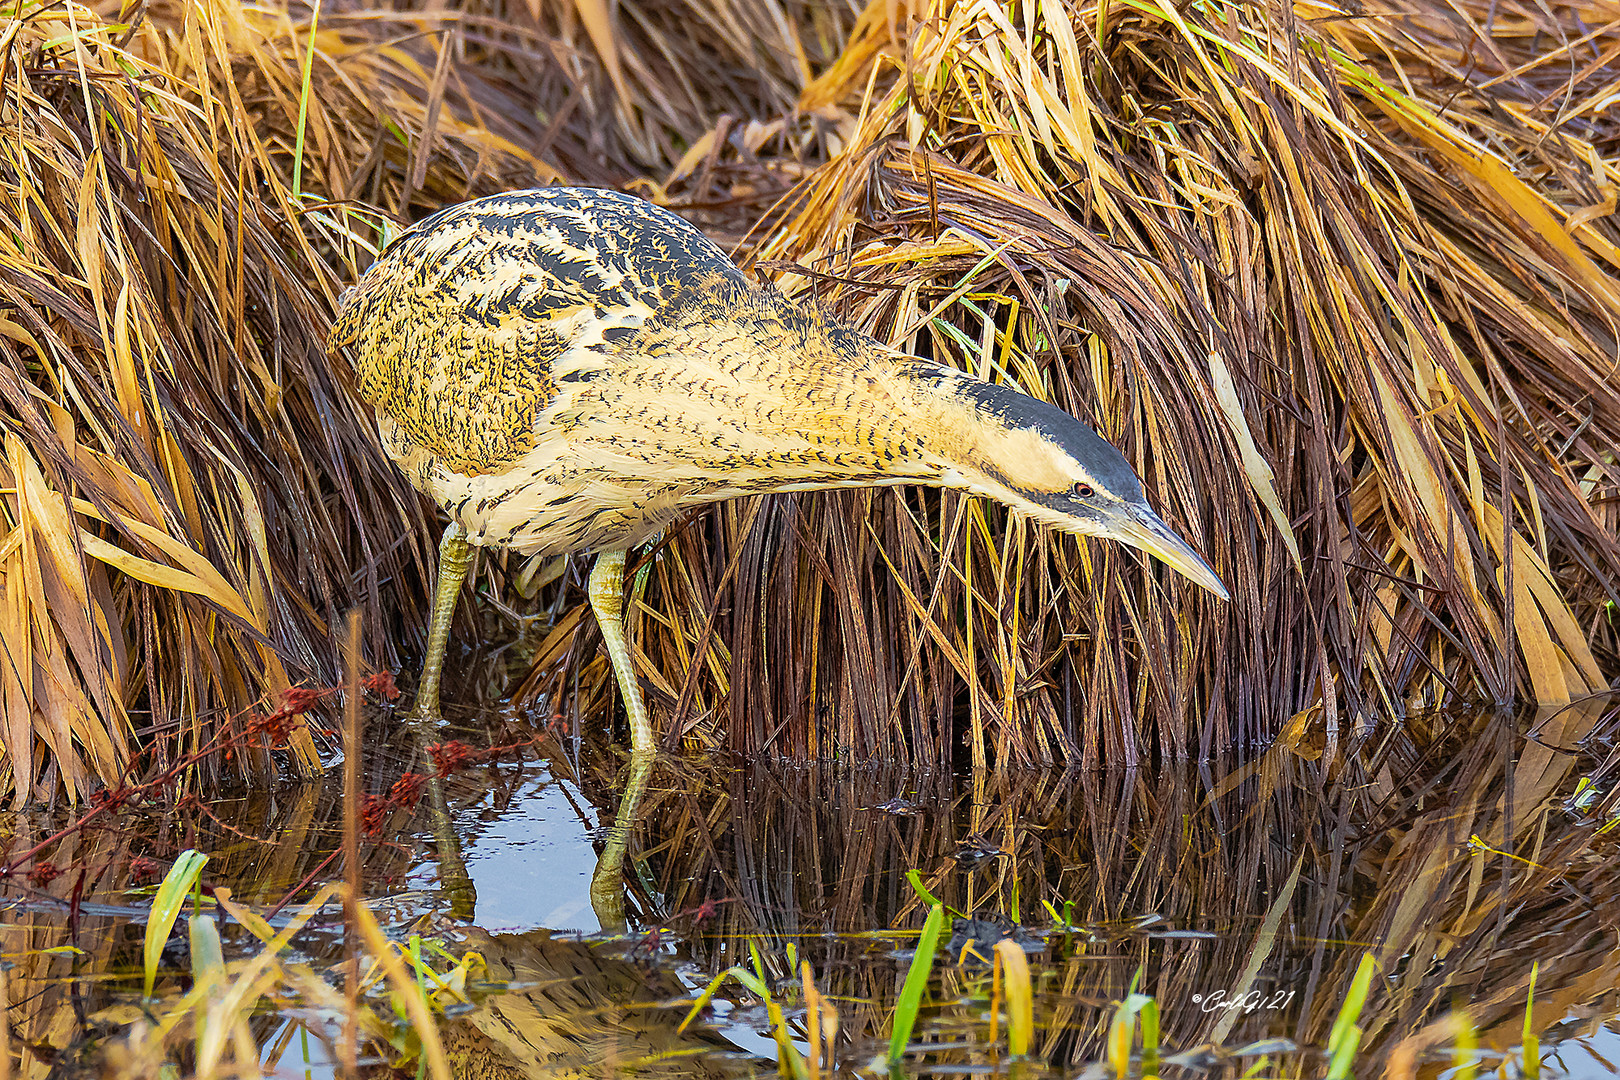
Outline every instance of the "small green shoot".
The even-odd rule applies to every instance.
[[[1350,989],[1331,1030],[1328,1046],[1329,1060],[1328,1080],[1348,1080],[1362,1032],[1356,1023],[1364,1006],[1375,965],[1372,953],[1365,953],[1360,961]]]
[[[1539,961],[1533,963],[1526,1005],[1521,1044],[1521,1071],[1527,1080],[1539,1080],[1539,1039],[1532,1025],[1532,1020],[1535,986],[1539,969]]]
[[[1061,928],[1065,935],[1073,933],[1076,929],[1074,922],[1074,914],[1075,906],[1073,900],[1064,900],[1061,912],[1048,900],[1043,899],[1042,904],[1049,916],[1057,926]]]
[[[892,1067],[901,1061],[915,1024],[940,940],[949,924],[944,905],[934,902],[925,921],[911,965],[901,989],[896,1006],[893,1028],[887,1061]]]
[[[1566,809],[1572,812],[1586,812],[1603,794],[1602,789],[1587,776],[1583,776],[1578,779],[1575,791],[1565,801]]]
[[[763,960],[756,941],[750,937],[748,946],[754,973],[761,984],[769,986],[769,978],[764,965]]]
[[[766,1008],[778,1050],[779,1072],[796,1080],[810,1080],[810,1067],[794,1046],[784,1013],[772,994],[763,974],[763,966],[757,949],[750,941],[750,947],[757,970],[751,971],[741,966],[734,966],[723,971],[713,979],[694,1002],[676,1032],[684,1032],[729,977],[762,1000]]]
[[[150,998],[154,988],[158,962],[189,892],[198,881],[201,870],[209,857],[189,848],[179,856],[162,882],[153,903],[146,929],[143,958],[144,976],[144,994]]]
[[[1106,1043],[1106,1057],[1120,1079],[1128,1074],[1133,1040],[1139,1016],[1142,1035],[1142,1052],[1141,1065],[1143,1078],[1157,1077],[1159,1057],[1159,1012],[1156,1000],[1152,996],[1138,993],[1136,989],[1143,971],[1139,967],[1132,979],[1129,992],[1118,1008],[1111,1022]]]

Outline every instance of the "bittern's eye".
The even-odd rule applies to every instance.
[[[1094,494],[1094,489],[1089,485],[1082,482],[1074,485],[1072,489],[1072,494],[1076,497],[1082,499],[1090,499]]]

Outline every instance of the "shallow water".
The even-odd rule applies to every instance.
[[[1377,1071],[1414,1035],[1434,1036],[1413,1055],[1428,1076],[1451,1068],[1458,1039],[1426,1026],[1466,1007],[1484,1068],[1517,1068],[1532,964],[1540,961],[1532,1019],[1544,1075],[1609,1075],[1620,1059],[1620,858],[1600,815],[1567,802],[1581,777],[1599,771],[1613,723],[1598,708],[1557,717],[1440,717],[1375,735],[1330,769],[1308,740],[1246,763],[1086,774],[931,775],[664,757],[650,770],[619,869],[600,870],[619,806],[622,760],[611,746],[583,746],[491,719],[468,742],[509,746],[497,759],[462,767],[446,781],[451,822],[476,898],[447,896],[426,803],[385,816],[363,846],[365,892],[385,929],[437,936],[455,956],[475,948],[489,964],[476,1005],[442,1025],[461,1076],[725,1075],[773,1074],[777,1055],[765,1007],[731,981],[697,1025],[676,1031],[697,992],[732,963],[763,973],[805,1052],[801,962],[837,1011],[836,1070],[861,1069],[886,1051],[895,1001],[927,909],[912,880],[959,912],[1022,927],[1033,977],[1036,1026],[1033,1059],[1008,1065],[1004,1030],[990,1038],[990,973],[957,941],[940,955],[903,1071],[910,1076],[1012,1071],[1028,1076],[1103,1072],[1107,1026],[1133,983],[1158,1006],[1168,1073],[1315,1075],[1356,964],[1369,952],[1379,963],[1364,1012],[1357,1073]],[[341,803],[333,784],[123,812],[45,849],[6,882],[1,916],[14,1059],[25,1077],[96,1060],[139,998],[140,945],[152,890],[135,888],[189,846],[211,855],[203,880],[261,911],[284,921],[321,881],[340,876]],[[254,1028],[263,1048],[291,1039],[276,1063],[284,1075],[330,1074],[331,1016],[291,998]],[[332,904],[292,940],[297,958],[330,972],[342,956],[341,912]],[[5,819],[13,858],[71,819],[35,811]],[[401,749],[368,751],[366,789],[379,797],[412,765]],[[158,992],[185,988],[184,927],[172,938]],[[256,953],[258,944],[224,919],[227,955]]]

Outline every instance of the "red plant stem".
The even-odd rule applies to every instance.
[[[35,845],[0,869],[0,878],[8,877],[45,847],[81,829],[98,815],[136,795],[145,795],[165,785],[186,769],[204,758],[221,750],[242,737],[242,734],[229,730],[220,730],[208,744],[177,761],[162,773],[148,782],[124,789],[119,799],[93,807],[75,822]]]
[[[109,805],[95,806],[74,823],[41,841],[0,869],[0,878],[9,877],[19,867],[47,846],[77,831],[99,814],[109,809]]]
[[[310,885],[340,853],[342,849],[335,849],[303,879],[283,896],[266,914],[265,918],[272,918],[282,910],[298,893]]]

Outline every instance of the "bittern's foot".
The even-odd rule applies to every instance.
[[[442,722],[442,717],[436,701],[429,707],[425,707],[420,698],[401,717],[418,741],[424,744],[437,740],[439,726]]]
[[[409,707],[400,715],[400,719],[407,725],[417,738],[419,746],[424,747],[437,739],[438,731],[443,719],[440,706],[437,679],[430,685],[418,685],[414,698]]]

